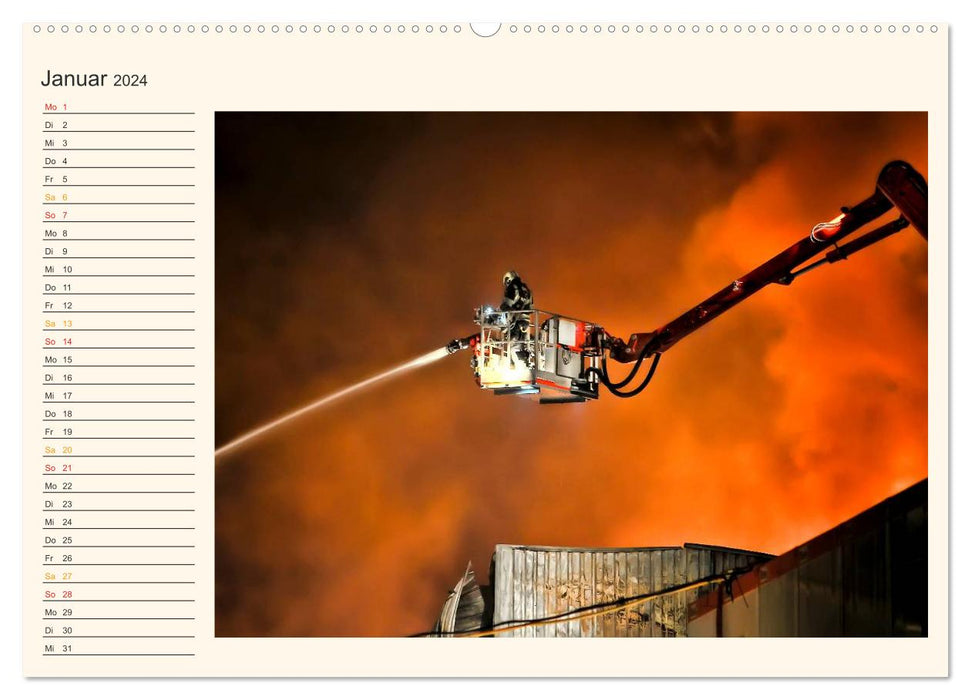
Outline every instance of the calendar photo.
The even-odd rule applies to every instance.
[[[216,634],[221,636],[664,637],[927,636],[927,116],[923,113],[221,113],[216,114]]]

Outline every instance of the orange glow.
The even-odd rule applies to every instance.
[[[428,630],[470,558],[481,582],[486,580],[495,543],[625,547],[704,542],[780,553],[927,476],[927,244],[909,228],[841,263],[823,266],[790,285],[767,288],[665,353],[650,388],[634,399],[546,407],[521,397],[497,397],[474,386],[465,351],[310,417],[225,461],[216,476],[217,635],[400,635]],[[901,158],[927,173],[927,131],[925,114],[772,113],[768,114],[509,114],[232,116],[217,117],[217,445],[274,416],[473,331],[472,308],[501,298],[500,276],[515,267],[534,291],[537,307],[600,323],[616,337],[652,330],[809,233],[813,226],[872,194],[882,165]]]

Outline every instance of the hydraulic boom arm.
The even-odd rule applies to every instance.
[[[911,225],[926,239],[927,235],[927,184],[924,178],[907,162],[895,161],[885,165],[878,178],[876,190],[870,197],[852,207],[844,207],[840,215],[828,222],[816,225],[810,234],[670,322],[651,332],[634,334],[626,343],[621,338],[607,337],[606,342],[610,357],[621,363],[640,361],[650,355],[659,355],[696,330],[770,284],[788,285],[798,276],[821,264],[836,262]],[[899,217],[841,246],[836,243],[895,208],[900,213]],[[810,260],[830,248],[834,248],[821,259],[807,265]]]

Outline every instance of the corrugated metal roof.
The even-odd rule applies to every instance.
[[[569,548],[513,545],[497,545],[494,557],[494,624],[540,619],[590,606],[658,591],[768,559],[769,554],[695,544],[681,546],[624,549],[606,548]],[[599,616],[501,633],[496,636],[561,637],[653,637],[686,636],[687,605],[697,597],[698,590],[669,595],[628,610],[613,611]]]

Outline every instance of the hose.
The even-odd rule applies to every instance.
[[[616,383],[611,381],[608,375],[605,356],[602,368],[596,368],[592,370],[600,379],[601,383],[615,396],[622,398],[630,398],[639,394],[645,389],[652,379],[659,363],[661,353],[655,353],[650,368],[641,383],[634,389],[627,391],[621,390],[632,381],[648,353],[646,346],[641,352],[631,372],[622,380]]]

